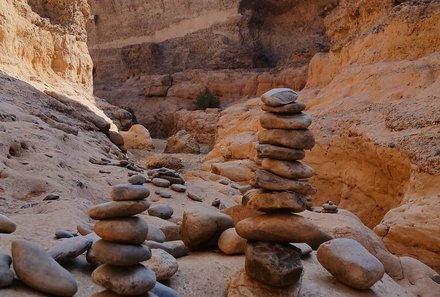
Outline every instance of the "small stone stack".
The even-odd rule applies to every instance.
[[[289,243],[299,243],[304,242],[316,249],[321,243],[332,238],[302,217],[291,213],[303,212],[310,202],[310,195],[316,192],[307,179],[314,175],[314,169],[298,161],[304,158],[305,154],[304,150],[311,149],[315,143],[313,135],[308,129],[312,121],[310,116],[303,111],[306,105],[296,102],[297,93],[289,89],[281,88],[272,90],[262,95],[261,99],[264,103],[262,107],[263,112],[260,117],[261,126],[266,129],[258,134],[259,143],[257,148],[258,156],[262,161],[260,167],[256,170],[255,179],[251,181],[252,186],[258,188],[247,191],[242,200],[243,206],[267,213],[240,221],[236,226],[236,230],[239,235],[247,240],[245,269],[248,276],[267,285],[279,287],[296,285],[302,274],[301,251]]]
[[[147,237],[148,229],[147,223],[141,218],[136,215],[148,209],[149,203],[145,200],[150,194],[148,189],[145,185],[135,184],[121,184],[113,187],[111,197],[113,201],[95,206],[89,210],[89,215],[92,219],[101,220],[95,224],[95,233],[103,239],[96,241],[92,247],[94,256],[98,262],[102,264],[93,272],[92,277],[93,281],[111,291],[124,296],[128,296],[145,294],[155,286],[156,280],[155,273],[150,269],[138,263],[151,259],[151,250],[143,244]]]

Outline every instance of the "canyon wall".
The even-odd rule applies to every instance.
[[[408,1],[398,5],[393,1],[340,1],[340,5],[325,18],[326,32],[332,49],[327,53],[318,53],[312,59],[309,66],[306,86],[300,93],[300,101],[307,103],[307,110],[313,117],[312,129],[317,139],[317,146],[306,155],[305,162],[317,170],[312,182],[319,189],[315,199],[316,206],[330,199],[354,212],[383,239],[388,248],[394,253],[413,256],[440,270],[440,242],[437,235],[440,230],[440,210],[438,202],[440,189],[440,111],[439,95],[440,85],[440,38],[437,25],[440,21],[440,3],[436,1]],[[256,134],[261,128],[258,123],[259,101],[252,100],[247,103],[231,107],[222,112],[218,125],[216,145],[208,157],[208,163],[248,158],[258,162],[255,152]]]
[[[192,107],[193,101],[199,93],[209,90],[220,97],[224,106],[243,97],[254,97],[274,87],[287,86],[302,90],[306,82],[307,64],[315,53],[328,50],[329,45],[325,38],[323,17],[336,5],[337,0],[301,1],[294,0],[274,1],[242,1],[234,0],[181,2],[172,0],[158,1],[98,1],[90,0],[92,19],[87,28],[89,34],[88,43],[94,63],[95,94],[119,106],[128,106],[134,110],[138,120],[149,128],[153,136],[164,137],[171,133],[173,125],[172,115],[176,110]]]

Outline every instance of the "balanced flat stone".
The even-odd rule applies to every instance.
[[[98,261],[102,263],[118,266],[132,266],[144,261],[146,261],[151,258],[151,250],[147,246],[143,245],[133,245],[114,243],[102,240],[98,240],[93,246],[95,256]]]
[[[113,265],[104,264],[93,271],[92,278],[95,283],[114,292],[124,296],[139,295],[145,294],[155,286],[156,280],[154,272],[150,269],[140,264],[133,266],[127,267],[111,266]]]
[[[236,231],[235,228],[229,228],[223,232],[219,238],[218,242],[218,246],[221,251],[225,254],[229,255],[236,254],[244,254],[247,240],[239,236]]]
[[[16,229],[16,225],[14,222],[4,215],[1,215],[0,213],[0,233],[13,233]]]
[[[315,144],[315,140],[313,135],[310,130],[292,130],[274,129],[269,130],[264,130],[258,133],[258,141],[263,144],[270,144],[278,146],[282,146],[295,149],[312,149]]]
[[[12,264],[12,259],[9,255],[1,253],[0,254],[0,288],[8,287],[12,284],[14,279],[14,275],[11,269],[10,268],[11,262]]]
[[[257,147],[257,154],[258,158],[270,158],[280,160],[300,160],[304,158],[305,154],[304,150],[287,148],[286,147],[276,146],[268,144],[258,144]]]
[[[141,200],[147,198],[149,196],[150,192],[148,188],[144,185],[122,184],[120,184],[113,187],[111,192],[111,196],[112,200],[117,201],[118,201]]]
[[[262,102],[266,105],[276,107],[285,105],[294,102],[298,98],[298,94],[294,91],[290,89],[286,88],[275,88],[263,94],[261,97]]]
[[[260,123],[263,128],[268,129],[286,129],[291,130],[306,129],[310,126],[312,122],[312,118],[308,114],[303,112],[296,114],[278,114],[265,112],[260,115]]]
[[[262,169],[273,173],[279,176],[290,179],[304,179],[309,178],[314,175],[315,172],[313,168],[303,163],[296,161],[292,161],[278,160],[266,158],[262,160],[261,167]]]
[[[49,255],[59,263],[64,263],[73,259],[77,257],[85,252],[90,248],[93,243],[93,239],[91,237],[81,236],[70,238],[65,239],[51,248],[47,251]]]
[[[217,247],[218,238],[223,232],[225,230],[233,227],[233,221],[231,217],[218,211],[205,208],[206,209],[199,208],[201,209],[191,209],[184,211],[183,218],[180,230],[180,233],[182,240],[190,251],[193,251],[211,247]]]
[[[178,263],[176,259],[172,255],[161,249],[152,249],[152,257],[145,263],[150,269],[154,271],[156,275],[156,279],[159,281],[164,281],[170,279],[178,270]]]
[[[58,296],[73,296],[77,290],[77,284],[73,276],[39,246],[28,241],[22,240],[17,240],[12,242],[11,248],[14,270],[19,279],[28,286],[38,291],[48,294]]]
[[[93,219],[97,220],[101,220],[114,218],[118,218],[129,217],[143,212],[149,208],[150,204],[147,200],[139,200],[137,201],[114,201],[101,204],[91,207],[88,212],[89,216]]]
[[[128,218],[112,219],[100,221],[95,224],[95,231],[98,236],[107,241],[120,243],[139,244],[143,243],[147,237],[148,231],[148,226],[146,222],[142,219],[138,217],[132,217]]]
[[[277,191],[291,191],[307,195],[310,195],[316,193],[316,189],[306,180],[292,180],[284,178],[262,169],[257,169],[255,173],[255,178],[252,180],[250,182],[252,186],[268,190]]]
[[[165,220],[171,218],[172,214],[173,216],[174,211],[171,206],[170,206],[166,204],[156,204],[148,209],[148,215],[158,217]]]
[[[294,102],[282,106],[276,107],[271,106],[263,104],[261,107],[262,110],[265,111],[273,113],[290,114],[294,114],[299,113],[305,109],[306,107],[307,106],[303,103],[299,102]]]
[[[274,214],[265,214],[245,219],[236,224],[236,232],[242,237],[248,240],[261,241],[267,241],[285,243],[291,242],[294,243],[300,243],[304,242],[310,245],[312,248],[317,249],[322,243],[332,239],[332,237],[320,229],[319,227],[303,217],[298,215],[285,213],[276,213]]]
[[[284,243],[263,242],[255,241],[251,241],[247,243],[245,251],[245,269],[247,274],[253,279],[268,285],[278,287],[293,285],[300,279],[303,271],[303,267],[301,261],[301,251],[294,246]]]
[[[280,211],[299,212],[304,211],[307,207],[307,196],[299,193],[291,192],[284,191],[280,192],[269,191],[261,189],[253,189],[245,193],[242,199],[242,205],[248,208],[266,212]]]
[[[358,242],[354,240],[346,238],[337,238],[322,244],[317,251],[317,258],[321,265],[339,281],[350,287],[357,289],[368,289],[383,277],[384,273],[384,265]]]

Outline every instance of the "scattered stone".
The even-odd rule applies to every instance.
[[[181,184],[172,184],[171,187],[172,190],[178,192],[185,192],[187,188],[185,188],[187,187]]]
[[[287,161],[299,160],[303,159],[305,156],[305,150],[287,148],[285,147],[276,146],[268,144],[258,144],[257,147],[257,154],[258,158],[269,158],[279,160],[289,160]]]
[[[238,190],[239,190],[241,194],[245,194],[248,191],[254,188],[250,185],[245,185],[243,186],[239,186]]]
[[[313,250],[308,244],[304,243],[289,243],[293,246],[297,248],[301,251],[301,257],[304,257],[309,255]]]
[[[91,238],[83,236],[76,236],[78,237],[68,238],[62,241],[51,248],[46,252],[59,263],[64,263],[74,259],[75,258],[84,253],[92,246],[93,241]]]
[[[177,241],[169,241],[161,243],[156,242],[152,241],[148,241],[144,244],[153,250],[156,249],[161,249],[165,251],[171,255],[175,258],[179,258],[187,255],[188,254],[188,250],[183,241],[179,240],[175,240]]]
[[[112,143],[119,147],[124,145],[124,140],[120,133],[119,133],[115,131],[109,130],[107,133],[107,134],[109,138]]]
[[[152,224],[148,224],[148,229],[147,240],[150,240],[158,242],[164,242],[166,239],[166,237],[162,230]]]
[[[145,186],[143,185],[121,184],[120,184],[113,187],[111,192],[111,196],[112,200],[117,201],[140,200],[144,199],[148,197],[150,193],[149,189]]]
[[[198,209],[196,210],[186,210],[183,214],[183,219],[180,231],[181,238],[189,250],[193,251],[211,247],[217,247],[218,238],[224,230],[233,227],[233,222],[231,217],[222,213],[209,209]]]
[[[46,196],[45,197],[43,200],[44,201],[48,201],[59,200],[60,198],[60,196],[56,194],[50,194]]]
[[[288,213],[276,213],[274,214],[266,214],[248,218],[241,221],[236,225],[236,230],[239,235],[247,240],[260,241],[268,241],[284,243],[290,242],[297,243],[308,243],[312,248],[317,249],[320,244],[332,239],[332,237],[323,231],[316,225],[301,216]]]
[[[215,207],[219,207],[219,206],[221,202],[219,198],[215,198],[211,204],[211,205]]]
[[[149,215],[161,218],[166,220],[167,219],[171,218],[174,212],[172,208],[169,205],[165,204],[156,204],[148,209],[148,211]]]
[[[159,282],[156,282],[156,284],[154,287],[150,292],[157,295],[159,297],[180,297],[180,295],[174,290],[173,289],[166,286]]]
[[[316,189],[307,181],[303,180],[292,180],[281,177],[274,174],[270,172],[264,170],[258,169],[255,174],[255,179],[251,180],[251,185],[268,190],[277,191],[290,191],[299,193],[307,195],[311,195],[316,193]]]
[[[286,88],[275,88],[265,93],[261,96],[261,99],[265,106],[266,105],[276,107],[283,106],[290,103],[295,102],[298,97],[298,94],[294,91],[290,89]]]
[[[352,239],[344,238],[337,238],[322,244],[317,251],[317,258],[321,265],[328,271],[339,281],[350,287],[361,290],[370,288],[372,286],[384,276],[384,268],[383,264],[358,242]]]
[[[8,255],[1,253],[0,254],[0,288],[4,288],[9,286],[12,285],[14,279],[14,275],[10,268],[10,266],[12,262],[12,258]]]
[[[185,130],[180,130],[174,135],[169,138],[168,139],[166,147],[164,151],[166,153],[179,153],[200,154],[200,147],[198,143],[194,137]]]
[[[260,116],[260,123],[263,128],[268,129],[282,129],[293,130],[298,129],[296,130],[306,129],[310,126],[312,122],[312,118],[308,114],[303,112],[296,114],[276,114],[268,112],[263,112]]]
[[[153,184],[159,187],[169,187],[171,184],[169,180],[161,178],[153,178],[151,182]]]
[[[274,211],[283,210],[294,212],[300,212],[305,210],[307,206],[307,196],[299,193],[291,192],[277,192],[269,191],[261,189],[253,189],[245,193],[242,199],[242,205],[248,208],[257,210],[265,212],[270,212]]]
[[[158,177],[169,181],[171,185],[176,184],[184,185],[185,184],[185,180],[181,177],[175,177],[164,175],[158,175]]]
[[[65,230],[56,230],[55,233],[55,238],[58,239],[67,238],[71,238],[79,235],[75,233],[76,232]]]
[[[153,249],[151,258],[146,262],[149,268],[155,272],[157,281],[162,281],[167,280],[170,278],[177,272],[178,268],[178,264],[176,259],[172,255],[161,249]]]
[[[147,178],[145,176],[138,174],[139,175],[134,175],[128,179],[128,182],[131,184],[138,185],[142,185],[147,182]]]
[[[151,289],[155,286],[156,280],[154,272],[150,269],[140,264],[128,267],[121,267],[104,264],[93,271],[92,276],[93,281],[101,286],[118,294],[126,296],[146,294]]]
[[[440,275],[439,274],[435,274],[437,275],[432,276],[432,280],[438,284],[440,284]]]
[[[79,234],[84,236],[89,234],[93,232],[94,232],[94,226],[92,224],[88,223],[85,223],[77,225],[77,230]]]
[[[106,241],[122,243],[135,244],[140,244],[144,242],[147,236],[148,232],[148,226],[146,222],[142,219],[138,217],[132,217],[128,218],[112,219],[100,221],[95,224],[95,230],[96,234]]]
[[[226,185],[228,185],[232,182],[228,179],[222,179],[218,182],[221,184]]]
[[[36,290],[47,294],[59,296],[73,296],[77,291],[77,284],[73,276],[57,262],[39,246],[28,241],[22,240],[16,240],[12,242],[11,248],[14,270],[19,279],[28,286]]]
[[[192,200],[200,202],[202,202],[204,201],[204,197],[200,195],[202,194],[201,193],[193,190],[192,189],[187,191],[187,197],[191,199]]]
[[[224,253],[229,255],[234,254],[244,254],[247,240],[239,236],[236,231],[235,228],[229,228],[223,232],[219,238],[218,242],[218,246],[220,250]]]
[[[91,218],[97,220],[109,219],[114,218],[120,218],[127,217],[141,213],[148,209],[150,205],[149,201],[143,200],[137,201],[114,201],[101,204],[94,206],[89,209],[88,213]]]
[[[16,225],[14,222],[4,215],[1,215],[0,213],[0,233],[13,233],[16,229]]]
[[[310,130],[294,130],[274,129],[269,130],[264,130],[258,133],[258,141],[263,144],[269,144],[277,146],[282,146],[295,149],[312,149],[315,144],[315,140],[313,134]]]
[[[261,167],[262,169],[273,173],[279,176],[290,179],[304,179],[309,178],[314,175],[315,172],[314,169],[303,163],[296,161],[275,160],[266,158],[262,160]]]
[[[161,191],[160,189],[156,189],[155,192],[156,195],[160,195]]]
[[[138,245],[118,244],[102,240],[98,240],[93,246],[95,257],[99,262],[112,265],[119,266],[132,266],[144,261],[146,261],[151,258],[151,251],[147,246],[143,245]]]
[[[338,206],[331,201],[328,201],[322,205],[323,211],[325,213],[337,213],[338,211]]]
[[[160,197],[170,199],[168,198],[172,198],[172,194],[168,192],[164,191],[162,191],[159,193]]]
[[[182,160],[176,157],[172,156],[168,154],[156,154],[150,157],[149,157],[146,163],[146,167],[149,168],[161,168],[163,167],[178,170],[183,168],[183,164]]]
[[[254,279],[270,286],[281,287],[295,284],[302,277],[303,267],[301,261],[301,251],[294,246],[284,243],[263,242],[255,241],[251,241],[246,245],[245,256],[245,269],[247,274]]]

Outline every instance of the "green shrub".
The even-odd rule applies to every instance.
[[[207,91],[201,92],[197,97],[195,102],[196,108],[200,110],[204,110],[207,108],[219,108],[220,106],[220,101],[218,97],[208,90]]]

